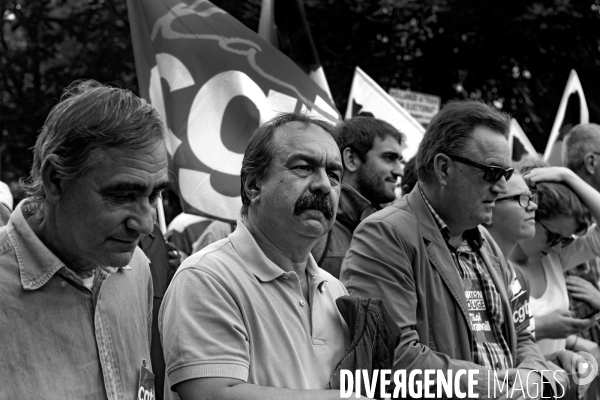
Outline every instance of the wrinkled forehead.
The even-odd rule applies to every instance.
[[[467,142],[464,150],[467,157],[471,157],[481,163],[489,165],[493,165],[503,167],[510,167],[510,150],[507,138],[501,133],[485,126],[476,126]]]

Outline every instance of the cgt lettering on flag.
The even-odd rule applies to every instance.
[[[175,191],[180,195],[184,212],[225,220],[236,220],[241,206],[239,177],[244,150],[253,131],[259,126],[281,112],[305,112],[333,123],[339,121],[340,115],[329,99],[328,95],[287,57],[231,16],[208,1],[158,0],[154,1],[128,0],[128,5],[138,79],[141,95],[152,103],[164,117],[167,145],[171,163],[170,168],[177,177]]]

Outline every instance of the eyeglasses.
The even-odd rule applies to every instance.
[[[504,176],[507,182],[510,179],[514,171],[513,167],[504,168],[497,166],[492,166],[484,165],[477,163],[465,158],[459,156],[446,154],[448,157],[454,160],[477,168],[484,171],[483,178],[486,182],[493,183],[497,182]]]
[[[564,247],[570,244],[575,240],[574,234],[569,237],[564,237],[557,233],[551,231],[543,224],[539,220],[535,220],[547,231],[547,242],[548,246],[552,247],[560,243],[562,247]]]
[[[538,204],[537,203],[538,197],[536,193],[532,193],[534,194],[521,194],[499,198],[496,199],[496,202],[500,201],[509,200],[517,200],[520,206],[524,208],[530,207],[529,206],[531,202]]]

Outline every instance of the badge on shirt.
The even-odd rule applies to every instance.
[[[516,277],[511,285],[512,298],[511,299],[511,305],[513,322],[515,326],[517,334],[526,329],[532,330],[534,326],[530,326],[533,321],[532,312],[529,303],[529,298]]]
[[[155,379],[155,375],[147,369],[147,365],[145,360],[143,360],[140,373],[139,386],[137,400],[154,400],[155,387],[154,383]]]

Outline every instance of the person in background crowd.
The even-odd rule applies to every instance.
[[[511,255],[511,261],[515,263],[529,280],[531,285],[530,304],[535,320],[537,341],[543,353],[549,355],[567,349],[578,351],[597,352],[596,343],[574,336],[579,332],[590,327],[594,323],[594,319],[585,319],[573,318],[569,310],[569,302],[564,272],[600,254],[600,228],[595,227],[586,232],[589,221],[589,210],[594,218],[600,217],[600,194],[569,169],[561,167],[540,167],[545,165],[542,161],[527,160],[520,164],[520,169],[526,182],[537,191],[536,232],[534,237],[520,242]],[[576,238],[575,233],[583,234]]]
[[[337,278],[340,272],[340,268],[355,229],[364,218],[381,208],[381,205],[395,200],[395,183],[403,174],[402,155],[404,135],[387,122],[369,117],[355,117],[338,124],[335,128],[333,134],[340,147],[344,169],[344,174],[338,210],[333,228],[313,248],[312,253],[319,266]]]
[[[208,218],[186,213],[180,213],[168,224],[166,236],[167,240],[175,246],[178,250],[182,261],[190,255],[194,253],[193,249],[193,245],[203,233],[208,226],[214,221]]]
[[[5,226],[8,222],[11,213],[13,209],[13,197],[9,187],[6,183],[0,181],[0,227]]]
[[[153,286],[152,330],[151,345],[151,357],[153,372],[155,375],[155,394],[154,399],[159,400],[163,400],[165,368],[162,345],[160,341],[160,333],[158,327],[158,315],[163,298],[166,291],[175,272],[181,264],[181,254],[173,244],[164,239],[157,221],[157,213],[155,208],[153,214],[154,227],[152,232],[142,238],[138,245],[148,258],[152,278]]]
[[[396,351],[394,368],[404,369],[479,370],[475,392],[483,399],[494,392],[487,377],[490,370],[499,371],[499,376],[519,376],[524,384],[540,395],[541,371],[549,368],[528,330],[517,333],[511,315],[509,284],[509,270],[501,251],[482,224],[491,222],[495,199],[507,193],[506,183],[512,175],[507,137],[510,126],[509,117],[478,101],[449,102],[433,119],[427,129],[417,155],[418,184],[409,194],[393,205],[366,218],[358,227],[343,264],[340,278],[352,296],[381,298],[402,331],[401,341]],[[460,381],[461,387],[467,387],[466,377]]]
[[[348,293],[338,280],[319,268],[309,252],[315,243],[331,229],[336,214],[343,172],[341,156],[328,123],[299,114],[282,114],[256,130],[245,151],[241,169],[242,220],[238,221],[236,230],[228,238],[215,242],[187,259],[177,272],[166,294],[160,311],[159,322],[167,369],[167,388],[165,398],[198,399],[339,399],[339,390],[323,390],[349,344],[349,331],[336,307],[335,299]]]
[[[227,237],[234,231],[236,227],[236,223],[229,223],[217,220],[211,222],[200,236],[193,245],[192,252],[194,254],[210,244]]]
[[[600,163],[598,159],[600,152],[600,124],[581,124],[576,126],[564,137],[562,149],[562,161],[564,166],[570,169],[598,192],[600,189]],[[573,318],[585,318],[600,309],[600,258],[594,258],[566,272],[566,281],[569,292],[569,307]],[[600,343],[600,326],[597,321],[593,326],[586,330],[581,331],[578,335],[597,344]],[[595,399],[600,397],[600,382],[597,378],[587,394],[586,398]]]
[[[502,251],[507,261],[511,274],[510,284],[512,316],[517,332],[527,329],[535,336],[535,322],[530,305],[530,284],[519,268],[508,259],[520,241],[529,240],[535,236],[535,211],[537,207],[537,195],[531,191],[520,174],[514,173],[507,185],[507,194],[497,198],[493,213],[493,219],[491,223],[485,225],[488,230]],[[552,360],[548,363],[555,371],[562,367],[565,371],[555,375],[564,388],[568,388],[570,384],[566,370],[571,372],[573,367],[573,361],[577,361],[579,357],[573,357],[573,351],[564,350],[547,356]],[[584,393],[588,386],[581,387],[580,394]]]
[[[413,157],[405,164],[404,169],[404,174],[401,181],[401,187],[402,197],[408,195],[413,189],[416,185],[418,180],[416,169],[416,157]]]
[[[0,399],[104,399],[115,400],[137,398],[141,371],[144,364],[150,371],[150,344],[153,289],[147,258],[137,246],[142,237],[151,233],[153,227],[152,212],[162,190],[168,187],[167,156],[161,118],[150,105],[127,90],[108,87],[93,81],[86,81],[71,86],[49,113],[35,146],[33,167],[28,181],[22,185],[29,197],[16,207],[7,226],[0,229],[0,299],[1,375]]]
[[[582,124],[574,127],[565,137],[563,141],[563,165],[575,172],[581,179],[598,191],[600,190],[600,143],[600,125],[594,124]],[[566,272],[567,277],[566,281],[568,286],[572,286],[573,290],[569,291],[570,309],[575,318],[583,318],[596,310],[600,309],[600,305],[595,300],[600,294],[598,287],[600,279],[600,258],[595,258]],[[600,330],[597,323],[593,327],[579,333],[584,338],[600,344]]]

